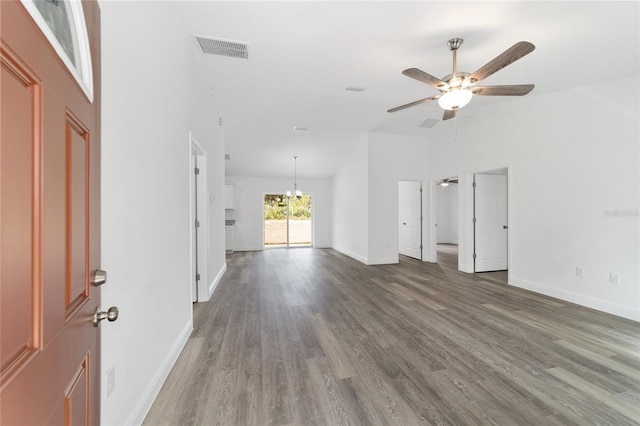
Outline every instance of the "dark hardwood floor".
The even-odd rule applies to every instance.
[[[438,265],[402,257],[397,265],[366,266],[331,249],[295,249],[233,253],[227,272],[210,302],[195,305],[194,331],[145,420],[145,425],[399,425],[436,424],[461,425],[640,425],[640,324],[506,285],[506,272],[467,274],[457,272],[454,252],[440,252]]]

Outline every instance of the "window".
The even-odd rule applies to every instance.
[[[93,103],[93,80],[91,54],[83,9],[81,1],[61,0],[21,0],[22,3],[78,83],[89,100]]]

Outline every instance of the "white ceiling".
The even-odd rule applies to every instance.
[[[451,72],[452,56],[445,43],[452,37],[463,37],[464,43],[458,52],[458,70],[472,72],[518,41],[525,40],[537,45],[535,51],[483,81],[485,85],[533,83],[537,86],[527,97],[640,74],[639,2],[440,2],[436,1],[404,2],[393,1],[249,2],[175,1],[172,5],[190,33],[249,43],[249,61],[200,54],[199,62],[209,76],[210,86],[222,110],[226,139],[227,175],[264,176],[290,176],[293,168],[292,156],[298,155],[298,177],[331,177],[358,138],[371,131],[428,137],[430,130],[418,126],[427,118],[441,119],[442,111],[435,102],[390,114],[385,110],[438,93],[434,88],[402,75],[401,70],[414,66],[440,78]],[[494,102],[518,102],[518,97],[475,97],[459,114],[473,114],[481,105],[484,114]],[[309,133],[293,133],[294,125],[309,126]],[[367,87],[363,93],[344,91],[347,86]],[[194,39],[193,49],[200,49]]]

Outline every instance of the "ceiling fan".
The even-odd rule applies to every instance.
[[[439,90],[440,94],[429,97],[390,109],[386,112],[392,113],[407,108],[437,99],[439,104],[444,110],[443,121],[455,117],[457,110],[465,106],[471,99],[473,95],[480,96],[522,96],[530,92],[536,86],[532,84],[487,86],[475,86],[477,83],[533,51],[536,47],[531,43],[524,41],[518,42],[508,49],[471,74],[457,71],[457,51],[463,43],[463,38],[452,38],[447,44],[453,53],[453,73],[439,79],[416,68],[405,69],[402,74],[430,85]]]
[[[442,179],[442,180],[438,182],[438,185],[445,187],[449,186],[449,184],[453,183],[457,184],[459,180],[455,179]]]

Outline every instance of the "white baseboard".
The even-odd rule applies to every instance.
[[[216,288],[220,282],[225,273],[227,269],[227,263],[225,262],[222,266],[220,270],[213,281],[210,284],[208,288],[208,292],[207,299],[205,300],[198,300],[198,302],[205,302],[209,300],[213,294]]]
[[[369,265],[393,264],[395,264],[399,263],[399,258],[400,257],[396,256],[395,257],[377,258],[368,258],[366,264]]]
[[[341,247],[332,246],[334,247],[331,247],[335,250],[363,263],[366,264],[368,259],[363,256],[360,255],[350,251]]]
[[[599,299],[584,295],[561,289],[515,277],[511,277],[509,284],[521,288],[533,291],[542,294],[573,303],[600,311],[632,320],[640,322],[640,310]]]
[[[183,330],[162,363],[159,369],[150,382],[129,416],[125,424],[130,425],[142,425],[144,420],[170,372],[187,342],[193,329],[193,320],[189,319]]]
[[[382,258],[371,258],[365,257],[355,253],[343,248],[334,246],[333,249],[342,253],[346,255],[367,265],[390,264],[394,264],[399,262],[399,256],[392,257]]]
[[[322,249],[332,248],[332,245],[329,243],[314,243],[313,248]]]
[[[449,238],[444,238],[442,239],[437,241],[437,244],[452,244],[456,245],[458,244],[458,240],[457,239]]]
[[[262,246],[248,246],[244,247],[239,247],[234,248],[234,251],[260,251],[264,250],[264,247]]]

